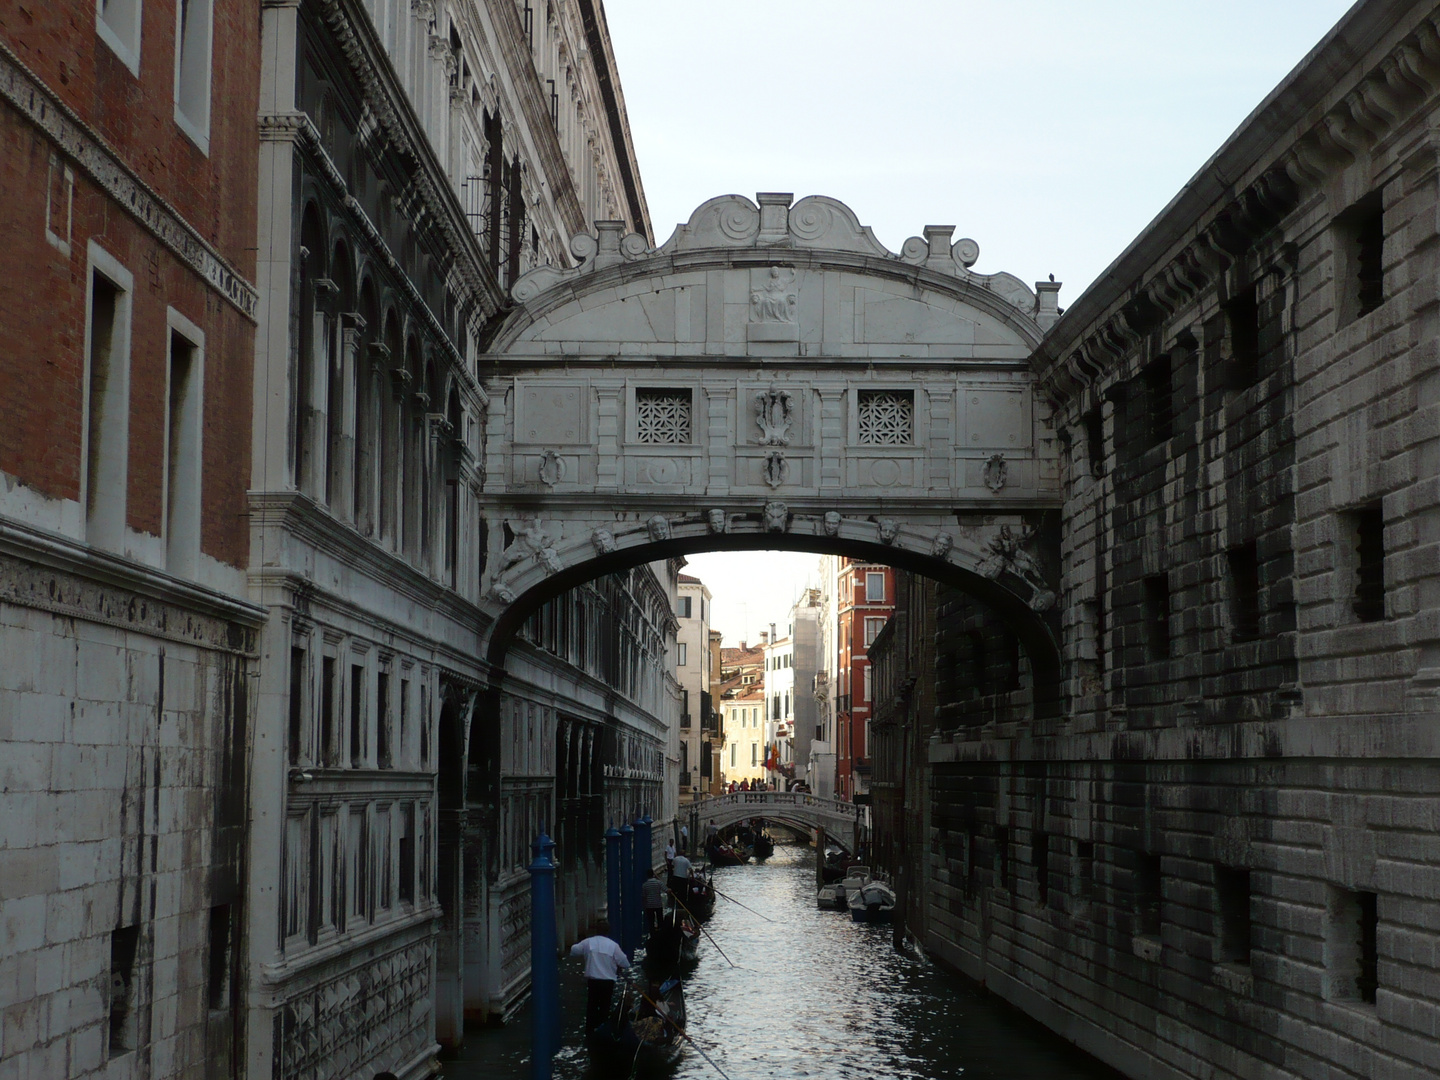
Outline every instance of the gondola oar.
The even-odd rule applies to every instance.
[[[713,938],[704,928],[700,921],[689,910],[672,890],[666,889],[675,902],[694,922],[696,926],[716,948],[733,968],[738,968]]]
[[[662,1018],[663,1022],[670,1024],[690,1045],[694,1047],[709,1064],[726,1080],[731,1080],[728,1076],[719,1066],[686,1032],[680,1025],[666,1014],[660,1011],[660,1006],[642,991],[636,988],[635,993],[657,1010],[656,1014]]]
[[[730,901],[735,903],[751,913],[755,914],[768,922],[774,922],[774,920],[767,917],[752,908],[720,891],[717,887],[714,892]]]

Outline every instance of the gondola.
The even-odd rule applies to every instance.
[[[644,965],[653,972],[671,972],[697,959],[700,930],[685,913],[678,910],[672,910],[662,916],[657,925],[650,933],[647,939]]]
[[[827,884],[841,882],[846,875],[851,859],[843,852],[837,849],[830,849],[825,852],[824,862],[821,868],[822,881]]]
[[[686,1017],[683,991],[679,977],[671,976],[658,985],[625,981],[618,985],[610,1018],[590,1035],[589,1044],[592,1059],[605,1075],[626,1076],[667,1071],[675,1065],[683,1050]]]
[[[688,880],[683,892],[675,897],[694,918],[702,922],[709,919],[714,911],[716,903],[716,895],[714,887],[707,874],[697,868]]]
[[[754,858],[758,861],[766,859],[773,854],[775,846],[773,840],[766,831],[761,830],[756,832],[752,849]]]
[[[749,861],[749,853],[742,849],[738,849],[722,842],[714,841],[707,846],[706,855],[712,867],[740,866]]]

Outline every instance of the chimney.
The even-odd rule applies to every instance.
[[[743,638],[739,643],[739,650],[743,652],[748,650],[748,646],[746,641]]]
[[[761,644],[763,646],[768,644],[769,637],[767,631],[761,631],[759,635]]]

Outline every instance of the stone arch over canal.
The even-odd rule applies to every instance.
[[[955,585],[989,605],[1019,638],[1030,659],[1038,702],[1058,699],[1059,653],[1052,609],[1057,582],[1033,549],[1039,514],[1059,507],[1057,449],[1047,404],[1035,392],[1028,357],[1057,315],[1055,282],[1029,287],[1010,273],[975,274],[978,244],[935,225],[891,253],[846,205],[828,197],[761,193],[755,202],[732,194],[707,201],[657,249],[615,221],[573,239],[577,269],[536,268],[515,283],[515,306],[485,336],[482,377],[489,399],[485,433],[487,550],[483,605],[493,618],[482,645],[498,671],[513,633],[545,600],[600,574],[675,555],[711,550],[786,549],[853,555],[915,570]]]

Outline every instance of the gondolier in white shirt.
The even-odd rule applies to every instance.
[[[691,874],[691,862],[684,854],[678,854],[675,858],[670,870],[670,875],[667,886],[672,896],[683,905],[688,898],[689,879]]]
[[[610,937],[603,935],[593,935],[571,946],[570,956],[584,958],[587,993],[586,1031],[587,1037],[608,1019],[615,985],[620,970],[629,968],[631,963],[622,948]]]

